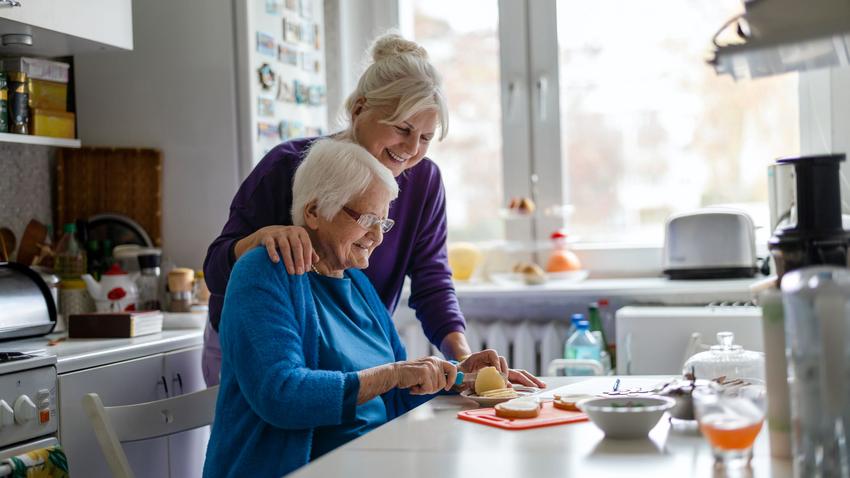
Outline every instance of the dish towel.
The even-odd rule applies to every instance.
[[[4,477],[19,478],[68,478],[68,463],[64,452],[60,446],[53,446],[35,450],[3,460],[0,464],[0,476]]]

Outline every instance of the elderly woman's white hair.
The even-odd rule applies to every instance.
[[[390,194],[390,199],[394,200],[398,194],[398,186],[391,171],[384,166],[365,149],[357,144],[347,141],[326,139],[318,141],[312,145],[305,159],[297,169],[293,182],[293,199],[291,211],[293,224],[297,226],[305,226],[304,209],[311,201],[316,200],[318,214],[329,221],[341,210],[344,205],[366,191],[372,183],[376,183],[384,187]]]
[[[415,42],[407,40],[395,32],[390,32],[377,38],[370,48],[372,62],[363,72],[354,91],[350,94],[345,103],[346,120],[350,120],[359,100],[364,99],[367,106],[394,108],[393,112],[381,122],[394,124],[407,119],[424,110],[435,109],[438,113],[440,128],[440,141],[448,135],[448,113],[440,75],[428,59],[427,51]]]

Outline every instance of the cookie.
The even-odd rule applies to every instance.
[[[534,418],[540,415],[540,406],[532,401],[524,400],[509,400],[511,401],[500,403],[495,406],[495,415],[502,418],[516,419],[523,418]]]

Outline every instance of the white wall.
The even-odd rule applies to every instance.
[[[365,64],[370,60],[365,54],[374,37],[389,30],[399,28],[399,0],[325,0],[325,16],[327,36],[327,47],[326,51],[328,67],[328,110],[330,131],[338,129],[337,116],[346,97],[355,87]]]
[[[133,2],[134,48],[133,52],[101,53],[75,56],[75,76],[79,136],[86,146],[112,146],[153,147],[163,151],[163,231],[164,253],[179,265],[200,269],[208,246],[218,234],[227,218],[229,205],[239,183],[237,155],[233,5],[227,0],[183,0],[176,2],[165,0],[138,0]]]

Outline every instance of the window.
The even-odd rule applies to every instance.
[[[450,127],[449,136],[443,141],[432,141],[428,154],[440,167],[447,192],[447,215],[450,241],[480,241],[503,238],[504,228],[498,212],[503,203],[500,89],[498,25],[498,5],[496,0],[465,0],[461,2],[444,0],[414,0],[413,5],[413,38],[427,49],[432,61],[442,76],[449,105]]]
[[[413,36],[426,47],[444,78],[450,109],[450,134],[446,141],[433,143],[429,154],[442,169],[448,197],[449,240],[534,239],[545,243],[550,232],[563,225],[583,242],[662,244],[664,220],[671,214],[700,207],[722,205],[744,208],[760,226],[768,226],[766,167],[778,157],[799,154],[798,80],[795,74],[736,83],[727,76],[718,76],[705,61],[714,31],[743,8],[738,0],[643,0],[637,3],[614,0],[475,0],[412,0]],[[527,195],[536,201],[538,214],[527,233],[516,235],[516,225],[499,217],[510,196]],[[542,211],[572,211],[569,215],[549,217]]]
[[[665,218],[674,213],[711,205],[731,205],[749,211],[758,225],[767,226],[767,166],[778,157],[799,154],[799,128],[796,74],[735,83],[729,76],[719,76],[703,61],[714,31],[741,8],[739,0],[644,0],[640,2],[594,1],[557,1],[557,16],[560,95],[561,156],[566,178],[567,199],[575,208],[570,226],[586,241],[620,242],[624,240],[661,243]]]

